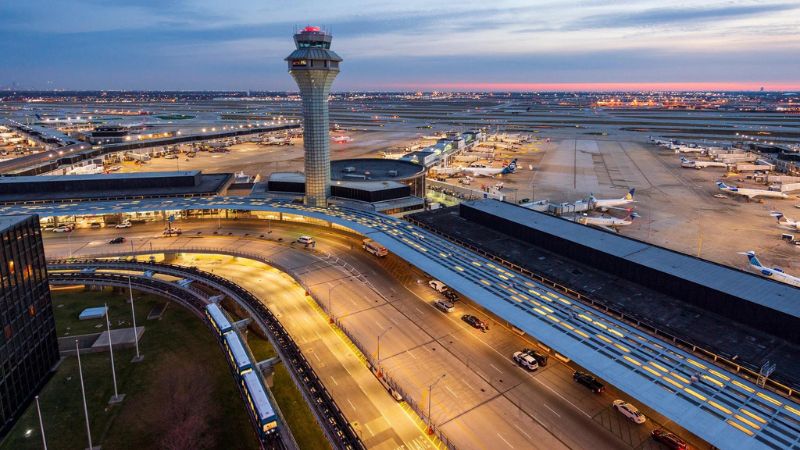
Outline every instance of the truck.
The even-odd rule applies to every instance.
[[[362,248],[368,252],[378,257],[384,257],[388,255],[388,250],[384,247],[371,239],[364,239],[362,242]]]

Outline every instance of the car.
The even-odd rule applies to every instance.
[[[94,222],[90,224],[90,228],[93,229],[98,229],[102,227],[102,224],[97,222]]]
[[[131,222],[126,220],[127,221],[124,221],[115,225],[115,228],[121,229],[122,228],[128,228],[132,226]]]
[[[646,418],[634,405],[619,399],[612,402],[613,407],[624,416],[631,421],[637,424],[642,424],[646,422]]]
[[[454,311],[455,309],[453,304],[445,300],[444,300],[439,299],[434,302],[434,306],[444,312],[449,313]]]
[[[181,235],[183,231],[179,228],[168,228],[163,231],[163,235],[166,236]]]
[[[512,358],[519,366],[529,371],[536,371],[539,367],[537,361],[530,355],[521,351],[516,351],[518,352],[513,353]]]
[[[662,429],[654,429],[651,433],[651,437],[656,441],[661,443],[665,445],[669,448],[673,450],[687,450],[688,448],[687,443],[674,434]]]
[[[576,371],[573,375],[573,380],[585,386],[593,392],[597,394],[601,393],[604,389],[604,385],[595,378],[587,373]]]
[[[306,245],[315,245],[315,240],[311,237],[306,235],[302,235],[295,241],[298,243]]]
[[[432,288],[438,292],[442,293],[447,292],[449,288],[442,282],[438,280],[434,279],[430,279],[428,284]]]
[[[72,230],[72,228],[71,227],[62,225],[62,226],[55,227],[51,230],[54,232],[58,233],[67,232],[71,232]]]
[[[488,325],[476,316],[468,314],[464,314],[461,319],[475,328],[479,329],[484,332],[488,332]]]
[[[548,356],[541,353],[533,349],[528,348],[524,348],[522,351],[532,357],[537,361],[538,365],[543,367],[547,365],[548,360]]]
[[[163,155],[165,159],[177,159],[178,157],[178,155],[170,153],[170,154]]]
[[[123,237],[118,237],[111,239],[109,242],[109,244],[119,244],[125,242],[125,238]]]
[[[447,298],[450,302],[454,303],[459,301],[460,299],[458,295],[453,291],[448,289],[442,293],[446,299]]]

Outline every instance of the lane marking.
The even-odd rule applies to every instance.
[[[334,385],[338,386],[338,383],[333,375],[330,375],[330,377],[331,381],[335,384]]]
[[[545,403],[543,403],[543,407],[544,406],[554,414],[558,417],[560,418],[561,417],[558,413]]]
[[[496,433],[499,438],[504,442],[511,448],[513,449],[515,447],[512,445],[498,432],[499,433]]]
[[[502,374],[503,372],[502,370],[497,367],[492,363],[488,364],[497,371]]]
[[[520,427],[516,424],[512,422],[512,426],[514,426],[517,430],[523,434],[530,440],[532,440],[532,437]]]
[[[356,408],[349,398],[350,397],[346,398],[346,400],[354,411],[356,410]]]
[[[447,389],[454,397],[458,398],[458,395],[447,385],[445,385],[445,389]]]

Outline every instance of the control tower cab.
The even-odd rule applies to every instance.
[[[301,94],[304,125],[305,174],[306,182],[304,203],[309,206],[325,207],[330,193],[330,151],[328,98],[332,83],[339,72],[339,63],[343,60],[336,53],[330,50],[332,36],[318,27],[307,26],[293,36],[297,48],[286,58],[289,72],[297,83]]]

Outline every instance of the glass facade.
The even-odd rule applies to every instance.
[[[15,420],[25,409],[47,380],[52,368],[59,358],[59,354],[44,253],[38,216],[0,216],[0,307],[0,438],[8,431]]]

